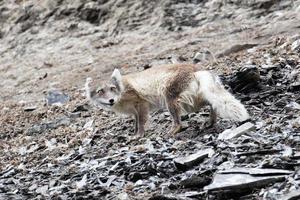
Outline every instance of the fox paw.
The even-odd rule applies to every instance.
[[[181,131],[182,130],[182,126],[180,125],[176,125],[175,127],[174,125],[169,133],[170,134],[175,135]]]
[[[91,77],[87,77],[86,79],[86,83],[91,83],[93,81]]]

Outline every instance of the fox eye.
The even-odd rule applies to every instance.
[[[100,89],[96,92],[99,94],[103,94],[104,92],[104,90],[102,89]]]
[[[110,89],[111,91],[115,92],[117,88],[115,86],[111,86]]]

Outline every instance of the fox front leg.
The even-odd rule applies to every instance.
[[[147,122],[148,118],[148,106],[145,104],[139,104],[136,111],[137,111],[135,115],[135,133],[136,133],[141,136],[144,137],[145,133],[145,123]]]
[[[138,114],[135,114],[134,117],[134,127],[135,125],[134,129],[134,133],[137,134],[138,132]]]

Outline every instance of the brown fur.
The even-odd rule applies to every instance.
[[[186,107],[188,111],[192,111],[196,108],[201,107],[207,103],[203,100],[201,96],[196,96],[193,105],[185,104],[185,101],[181,95],[188,90],[192,81],[195,81],[195,65],[189,64],[172,64],[158,67],[154,67],[141,72],[134,73],[122,76],[122,80],[118,82],[117,78],[113,77],[111,83],[123,89],[113,106],[111,106],[111,109],[117,112],[126,114],[133,115],[135,119],[135,131],[141,135],[144,135],[144,126],[147,120],[150,109],[160,106],[166,107],[169,111],[173,119],[173,126],[170,132],[174,134],[181,130],[181,126],[180,115],[182,111],[182,108]],[[216,115],[213,109],[211,109],[211,123],[215,122]],[[92,91],[91,94],[91,99],[97,99],[96,93]],[[109,90],[109,86],[105,86],[102,90]]]
[[[136,104],[135,106],[136,110],[134,115],[137,122],[135,127],[137,128],[136,132],[143,134],[144,130],[144,125],[147,120],[147,116],[150,109],[150,107],[155,107],[155,105],[151,105],[151,103],[147,101],[147,97],[143,96],[145,95],[137,89],[133,88],[132,85],[133,85],[131,80],[137,78],[137,76],[142,77],[146,77],[152,74],[163,73],[170,74],[165,81],[163,79],[161,84],[164,85],[162,92],[163,97],[165,104],[171,115],[173,119],[173,127],[171,131],[170,131],[173,135],[181,130],[180,112],[180,108],[178,100],[182,91],[186,90],[192,79],[194,78],[195,66],[190,64],[173,64],[171,65],[160,66],[160,68],[151,68],[144,71],[123,76],[123,81],[126,92],[123,93],[127,95],[124,95],[121,99],[121,101],[125,101],[128,99],[128,95],[137,99]]]

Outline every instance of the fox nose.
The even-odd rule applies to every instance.
[[[114,103],[114,99],[110,99],[109,101],[112,105]]]

